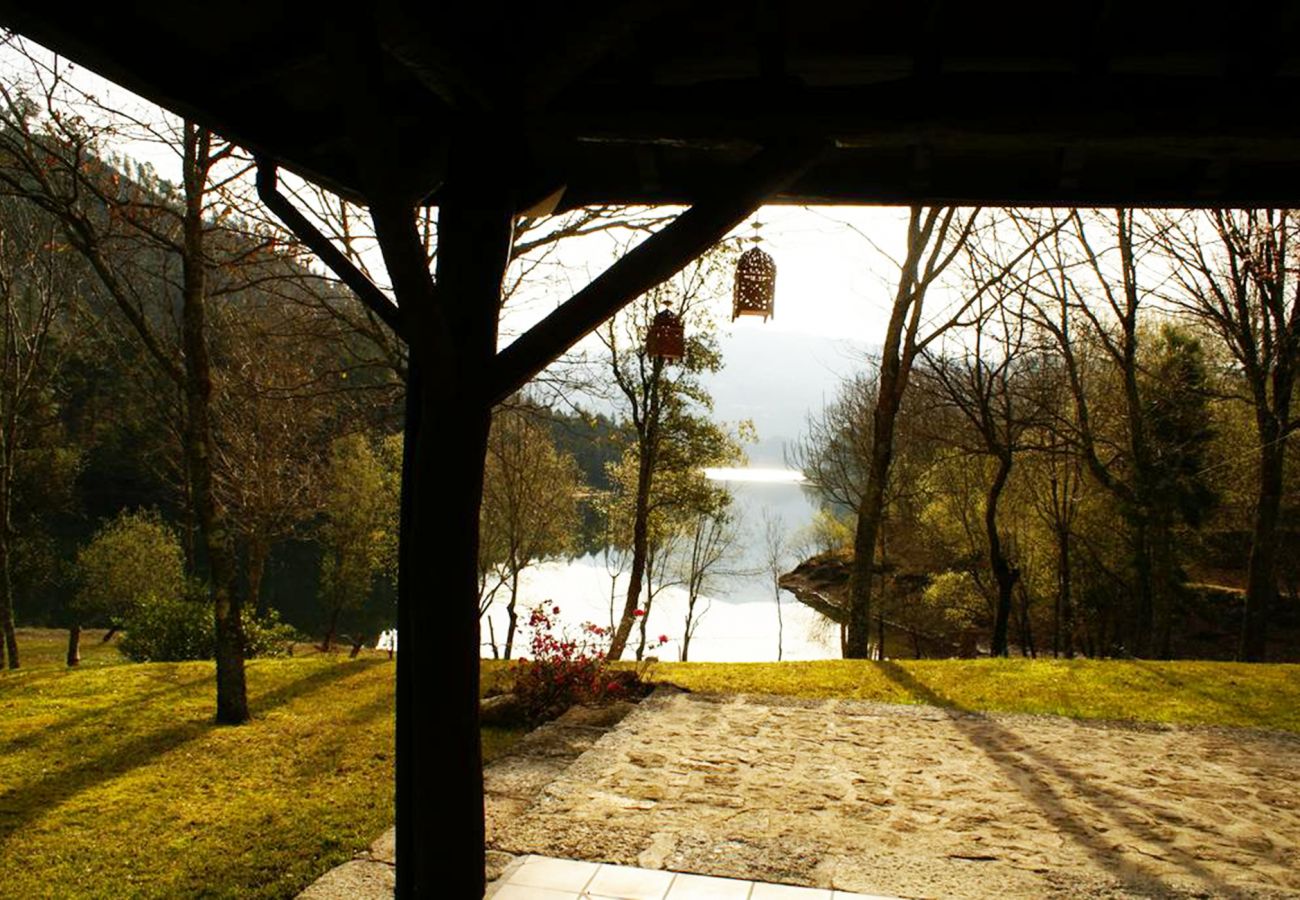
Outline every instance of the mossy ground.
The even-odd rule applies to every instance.
[[[235,729],[212,724],[213,672],[211,663],[124,664],[113,646],[98,643],[102,633],[87,633],[80,669],[62,668],[64,631],[24,631],[22,670],[0,673],[0,873],[0,895],[18,897],[288,897],[365,846],[392,822],[393,664],[381,653],[355,659],[317,654],[250,662],[248,674],[252,723]],[[1300,666],[1182,662],[1009,660],[882,662],[853,661],[742,664],[656,663],[647,677],[697,691],[769,693],[945,705],[962,709],[1055,714],[1077,717],[1270,728],[1300,732]],[[518,730],[484,729],[484,752],[490,760],[520,737]],[[484,661],[483,691],[509,685],[512,663]]]

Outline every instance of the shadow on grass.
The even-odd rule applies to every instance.
[[[107,746],[96,755],[81,759],[74,765],[51,772],[33,782],[0,792],[0,845],[4,844],[14,832],[83,792],[121,777],[188,743],[222,727],[209,719],[179,722],[171,726],[122,741],[113,741],[110,728],[103,737]],[[254,717],[347,679],[384,662],[377,660],[328,666],[265,693],[253,695],[250,699],[250,708]]]
[[[59,715],[55,726],[45,729],[40,733],[16,736],[0,742],[0,755],[56,745],[66,740],[68,733],[101,719],[118,719],[138,708],[147,706],[167,696],[187,691],[204,682],[209,682],[213,679],[209,673],[182,681],[172,682],[166,687],[134,695],[131,699],[68,715]]]
[[[1091,781],[1045,751],[1028,746],[1020,737],[984,714],[965,707],[931,688],[898,664],[886,661],[878,664],[883,673],[918,700],[950,711],[952,720],[972,744],[1005,773],[1008,780],[1056,826],[1060,833],[1080,846],[1094,861],[1141,895],[1154,887],[1168,889],[1157,873],[1143,863],[1119,858],[1114,849],[1114,838],[1095,834],[1089,826],[1100,818],[1108,820],[1144,842],[1167,849],[1166,858],[1220,896],[1235,897],[1240,895],[1214,873],[1172,846],[1145,821],[1129,810],[1139,806],[1155,817],[1178,816],[1178,812],[1150,802],[1143,802]],[[1049,770],[1054,776],[1073,785],[1088,805],[1088,819],[1071,809],[1056,788],[1042,775]]]
[[[1245,710],[1256,722],[1265,722],[1275,720],[1278,713],[1273,706],[1262,705],[1243,691],[1235,691],[1231,697],[1220,696],[1184,680],[1172,677],[1161,665],[1136,658],[1127,661],[1148,675],[1181,692],[1192,694],[1212,705],[1217,714],[1215,719],[1228,719],[1230,714],[1235,714]],[[1284,730],[1275,727],[1270,730]]]

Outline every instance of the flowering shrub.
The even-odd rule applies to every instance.
[[[548,604],[533,609],[526,624],[531,632],[530,642],[531,658],[521,659],[515,682],[515,691],[529,721],[538,722],[557,717],[573,704],[630,698],[645,693],[637,671],[613,669],[604,654],[610,630],[586,621],[576,636],[558,625],[559,605]]]

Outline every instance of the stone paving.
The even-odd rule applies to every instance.
[[[795,886],[767,884],[758,882],[579,861],[528,856],[517,860],[487,892],[487,900],[895,900],[890,898]]]
[[[985,715],[849,701],[807,701],[769,697],[693,695],[661,692],[648,699],[547,785],[536,800],[498,820],[490,843],[500,851],[904,897],[1300,897],[1300,737],[1245,730],[1103,724],[1047,717]]]
[[[648,868],[648,888],[702,897],[748,893],[747,900],[849,896],[849,892],[893,897],[1300,898],[1300,736],[1252,730],[1123,725],[1045,717],[971,714],[934,708],[737,695],[692,695],[662,689],[638,706],[574,711],[536,731],[485,771],[489,875],[500,900],[574,900],[595,883],[565,889],[512,882],[541,857],[588,872]],[[394,873],[391,830],[366,853],[332,872],[302,895],[313,900],[391,897]],[[734,879],[723,886],[674,873]]]

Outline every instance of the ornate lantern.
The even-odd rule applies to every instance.
[[[774,300],[776,269],[774,260],[757,246],[762,241],[759,235],[760,223],[755,222],[754,247],[742,254],[737,264],[733,300],[733,321],[743,315],[762,316],[764,321],[774,314]]]
[[[646,339],[646,353],[652,357],[661,358],[666,362],[679,361],[685,356],[685,346],[684,325],[679,315],[672,311],[669,303],[665,303],[664,308],[657,312],[649,328]]]

